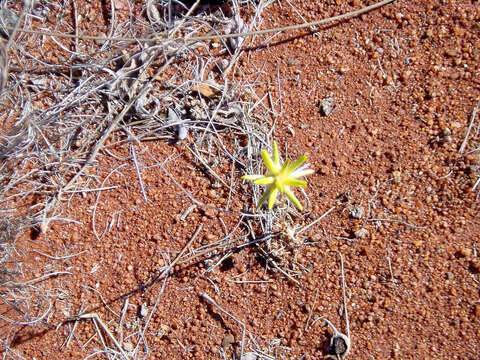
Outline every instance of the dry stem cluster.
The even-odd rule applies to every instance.
[[[142,178],[142,166],[135,149],[139,147],[160,164],[166,159],[157,159],[144,146],[145,141],[182,141],[188,134],[193,140],[189,148],[198,164],[234,193],[233,180],[222,179],[213,170],[218,163],[227,161],[241,168],[252,167],[252,157],[268,142],[270,124],[253,115],[271,112],[252,92],[246,97],[245,89],[256,85],[250,78],[243,84],[227,81],[227,75],[236,72],[236,60],[241,52],[245,38],[224,39],[218,49],[212,49],[206,41],[184,41],[208,32],[218,33],[256,30],[261,24],[261,11],[268,3],[247,2],[228,8],[209,9],[196,3],[190,8],[146,1],[140,14],[132,14],[133,4],[125,2],[130,9],[130,17],[121,17],[113,3],[110,12],[108,38],[145,38],[149,41],[98,41],[82,38],[82,6],[73,0],[64,7],[50,2],[36,3],[25,1],[22,5],[6,1],[1,6],[17,20],[14,30],[1,44],[0,61],[2,71],[0,120],[2,124],[0,139],[0,212],[4,220],[1,225],[0,262],[2,274],[0,300],[13,310],[10,317],[1,317],[12,325],[10,334],[2,340],[7,352],[15,353],[9,346],[15,327],[40,323],[49,325],[49,312],[55,298],[65,295],[44,290],[40,281],[49,277],[65,275],[69,272],[58,269],[26,282],[14,281],[23,272],[18,261],[23,255],[15,252],[16,232],[29,233],[34,237],[46,232],[52,221],[75,221],[62,216],[61,203],[90,192],[105,191],[102,174],[112,170],[101,168],[95,157],[100,153],[116,156],[109,150],[114,146],[126,146],[132,156],[122,160],[136,169],[143,195],[147,199]],[[60,31],[66,33],[74,31],[76,38],[44,37],[44,31]],[[122,350],[105,344],[105,349],[99,351],[115,356],[126,357]],[[240,6],[253,7],[254,15],[249,19],[241,19]],[[50,28],[48,19],[55,18],[56,28]],[[47,48],[45,56],[38,49]]]

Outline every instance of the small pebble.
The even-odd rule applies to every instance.
[[[401,180],[401,172],[397,170],[398,171],[394,171],[392,172],[393,178],[395,183],[399,183]]]
[[[287,62],[286,60],[288,66],[291,67],[289,66],[294,66],[298,65],[299,62],[298,59],[294,58],[289,58],[288,60],[287,58]]]
[[[362,206],[357,206],[350,209],[350,216],[355,219],[360,219],[363,217],[364,211],[364,207]]]
[[[216,213],[215,209],[209,208],[206,209],[202,211],[203,215],[205,215],[207,217],[212,219],[216,217]]]
[[[332,355],[334,355],[338,357],[342,357],[347,354],[349,349],[349,345],[344,337],[345,336],[341,336],[337,335],[331,339],[331,351]]]
[[[395,17],[397,21],[397,22],[401,23],[405,16],[400,12],[397,12],[395,15]]]
[[[367,234],[368,236],[368,230],[367,230],[363,228],[360,229],[354,232],[355,239],[356,238],[362,238],[366,236]]]
[[[474,272],[480,273],[480,258],[475,258],[470,261],[470,265]]]
[[[445,52],[446,55],[450,57],[455,57],[457,55],[457,51],[454,49],[447,49]]]
[[[178,124],[175,129],[177,138],[179,140],[183,140],[188,136],[188,132],[186,128],[183,124]]]
[[[451,130],[448,127],[446,128],[441,132],[441,136],[446,137],[444,136],[448,136],[452,134]]]
[[[142,317],[146,317],[148,313],[147,303],[146,305],[146,303],[142,303],[141,307],[140,305],[139,316]]]
[[[235,344],[234,336],[230,333],[229,333],[223,338],[222,343],[222,347],[224,350],[231,346],[234,342]]]
[[[474,310],[475,316],[477,319],[480,318],[480,304],[477,304],[475,307],[475,312]]]
[[[151,236],[151,241],[156,242],[157,242],[157,243],[162,241],[162,237],[161,234],[155,234]]]
[[[336,100],[332,97],[326,97],[328,98],[324,98],[321,102],[320,110],[322,115],[325,116],[329,116],[333,110],[334,106],[334,101]]]
[[[170,329],[167,325],[163,324],[161,324],[159,328],[159,336],[162,337],[166,335],[168,332],[169,334]]]
[[[205,239],[209,241],[210,242],[214,241],[217,237],[218,236],[213,235],[215,234],[209,233],[205,235]]]
[[[461,248],[458,252],[460,256],[464,257],[468,257],[472,254],[472,250],[469,248]]]

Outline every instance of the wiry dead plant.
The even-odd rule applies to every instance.
[[[33,279],[22,282],[15,280],[21,273],[20,254],[15,254],[15,228],[23,235],[30,228],[34,235],[47,231],[51,221],[76,221],[62,218],[61,202],[88,191],[101,188],[103,172],[95,158],[102,149],[108,153],[105,141],[115,133],[115,139],[130,148],[131,158],[125,160],[134,163],[141,183],[141,170],[133,144],[157,140],[179,141],[188,134],[195,140],[189,148],[196,162],[232,194],[235,190],[233,179],[221,178],[214,170],[220,162],[230,161],[234,167],[246,167],[245,157],[252,154],[252,147],[259,148],[266,143],[267,119],[260,125],[252,120],[252,108],[263,106],[262,99],[245,98],[244,84],[235,84],[225,80],[228,73],[235,71],[235,61],[242,50],[243,39],[222,42],[224,59],[217,63],[208,44],[202,41],[188,42],[183,40],[208,32],[218,33],[257,30],[265,2],[243,4],[257,9],[252,19],[241,19],[237,2],[231,10],[201,8],[198,1],[191,9],[172,8],[169,1],[164,7],[147,0],[144,6],[147,21],[139,22],[133,17],[121,23],[112,4],[108,37],[156,38],[161,33],[161,41],[136,42],[106,41],[102,44],[80,37],[79,13],[82,9],[72,0],[66,7],[58,8],[54,5],[24,3],[23,7],[7,2],[2,6],[22,15],[17,28],[23,29],[33,28],[33,20],[45,21],[56,10],[57,28],[40,30],[74,32],[78,38],[45,38],[35,31],[18,35],[16,39],[0,44],[1,85],[0,178],[0,210],[4,219],[17,218],[23,223],[20,228],[5,220],[0,226],[1,237],[0,262],[1,287],[0,300],[14,310],[15,316],[2,318],[13,326],[47,323],[52,300]],[[44,45],[59,54],[53,58],[45,58],[36,51]],[[111,358],[125,356],[116,348],[100,350]],[[41,275],[41,280],[68,272],[60,271]],[[248,147],[238,145],[246,136]],[[7,347],[10,339],[7,335],[3,341]],[[138,334],[140,343],[144,334]],[[162,75],[168,70],[170,76]]]

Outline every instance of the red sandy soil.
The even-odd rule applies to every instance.
[[[463,153],[459,151],[480,97],[480,5],[478,1],[399,1],[351,20],[311,29],[261,36],[249,42],[232,76],[239,82],[251,76],[257,96],[269,93],[276,123],[274,132],[283,156],[287,147],[290,159],[306,153],[315,173],[307,178],[310,204],[290,225],[306,226],[335,205],[335,209],[308,230],[291,238],[286,231],[289,219],[273,227],[284,234],[270,241],[278,267],[292,275],[295,283],[262,257],[265,244],[228,251],[226,245],[175,265],[164,285],[163,278],[148,286],[165,264],[172,261],[188,242],[198,227],[203,226],[188,251],[216,242],[231,233],[231,248],[252,240],[245,226],[238,226],[241,210],[254,209],[250,185],[239,180],[244,173],[227,162],[216,165],[215,172],[236,190],[235,194],[198,169],[186,147],[194,140],[190,137],[175,145],[160,141],[137,144],[135,149],[144,168],[142,174],[148,201],[144,200],[134,163],[121,161],[101,151],[95,172],[102,187],[117,186],[107,191],[86,193],[63,202],[62,217],[76,220],[83,225],[52,222],[46,233],[32,239],[27,233],[18,238],[18,252],[25,255],[25,281],[53,271],[70,272],[44,281],[43,288],[55,298],[53,310],[43,325],[17,328],[11,348],[26,359],[80,359],[104,348],[91,319],[61,323],[79,314],[96,313],[127,353],[138,359],[215,359],[240,355],[242,326],[202,297],[205,292],[218,306],[245,324],[245,352],[262,352],[266,359],[324,359],[332,333],[320,318],[328,318],[340,331],[345,332],[339,252],[343,253],[351,338],[350,359],[480,359],[480,257],[478,253],[480,228],[478,189],[471,191],[480,173],[478,114]],[[369,5],[370,1],[310,1],[292,2],[304,20],[284,1],[270,5],[263,14],[265,29],[325,18]],[[319,111],[323,98],[334,97],[334,110],[327,117]],[[113,138],[108,149],[119,157],[130,155],[129,145],[114,145]],[[181,215],[194,203],[178,185],[198,201],[209,206],[197,206],[182,222]],[[359,205],[365,209],[359,220],[349,216]],[[77,256],[53,261],[37,252],[59,257],[81,253]],[[101,331],[108,347],[117,350],[105,331]],[[250,219],[257,237],[262,236],[261,229]],[[356,239],[354,233],[363,228],[368,233]],[[74,328],[68,347],[64,344]],[[162,169],[154,159],[165,162]],[[147,312],[139,314],[143,303]],[[137,333],[143,331],[145,343]]]

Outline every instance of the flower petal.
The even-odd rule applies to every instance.
[[[299,201],[291,191],[289,188],[290,187],[285,187],[285,193],[287,196],[300,211],[304,210],[303,209],[303,207]]]
[[[293,171],[294,170],[303,164],[308,158],[306,155],[302,155],[304,156],[299,157],[296,161],[289,166],[289,172]]]
[[[307,182],[303,180],[300,180],[292,178],[288,178],[284,183],[286,184],[284,185],[299,187],[305,187],[307,184]]]
[[[254,184],[263,185],[267,184],[271,184],[275,181],[274,177],[270,176],[267,177],[263,176],[262,178],[255,181],[254,180]]]
[[[271,209],[272,209],[276,198],[278,193],[278,189],[276,188],[272,188],[272,189],[269,196],[268,204],[268,208]]]
[[[265,165],[270,173],[273,175],[274,175],[278,174],[279,170],[278,168],[273,162],[268,153],[264,148],[261,152],[261,156],[263,160]]]
[[[282,180],[277,178],[275,181],[274,185],[282,194],[284,191],[284,181]]]
[[[297,170],[290,173],[289,176],[293,178],[297,178],[309,175],[314,173],[315,171],[311,169],[304,169],[300,170]]]
[[[266,177],[263,175],[245,175],[241,177],[242,180],[246,180],[253,181]]]
[[[287,172],[287,173],[291,171],[288,171],[289,166],[291,162],[289,159],[287,159],[281,168],[280,172]]]

